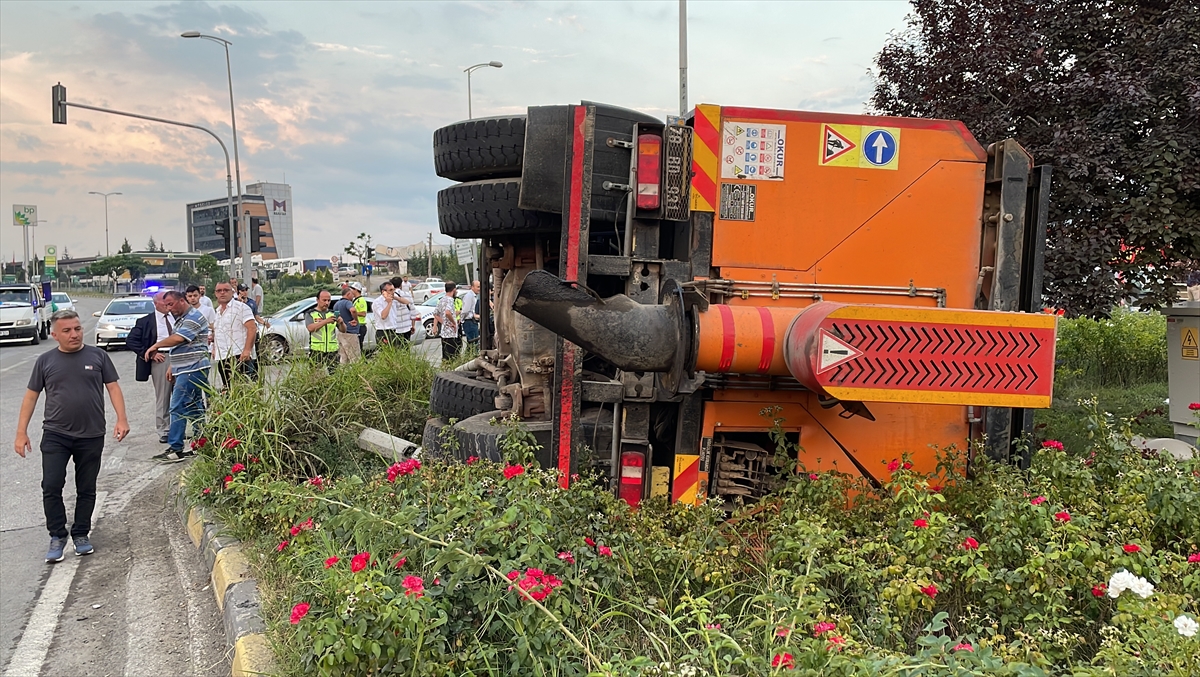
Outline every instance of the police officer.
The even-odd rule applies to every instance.
[[[358,339],[360,354],[365,354],[363,348],[367,330],[366,325],[366,319],[369,307],[367,300],[364,295],[366,290],[359,282],[351,282],[350,286],[360,293],[353,303],[353,310],[358,322]]]
[[[330,309],[331,295],[329,291],[323,290],[318,293],[316,308],[310,312],[306,328],[310,334],[309,357],[315,364],[324,366],[331,374],[338,361],[338,340],[336,334],[336,325],[338,318],[338,314]]]

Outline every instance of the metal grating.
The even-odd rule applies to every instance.
[[[663,198],[663,218],[672,221],[687,221],[690,217],[690,181],[692,128],[675,125],[667,125],[664,129],[664,150],[662,200]]]

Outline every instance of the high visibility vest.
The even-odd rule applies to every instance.
[[[353,302],[353,307],[356,313],[363,313],[364,315],[358,319],[360,327],[365,331],[366,318],[365,314],[368,310],[367,301],[364,296],[360,296]]]
[[[459,321],[461,317],[461,313],[463,305],[463,302],[461,297],[456,296],[454,299],[455,320]]]
[[[338,343],[336,335],[336,323],[329,323],[310,333],[310,351],[327,353],[338,351]],[[331,310],[322,312],[314,309],[310,314],[312,322],[336,317],[337,313]]]

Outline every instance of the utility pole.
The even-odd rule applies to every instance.
[[[687,25],[686,0],[679,0],[679,76],[680,116],[685,116],[688,111],[687,76]]]
[[[432,233],[428,234],[427,255],[427,278],[432,276]]]

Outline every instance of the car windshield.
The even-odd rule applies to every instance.
[[[0,303],[17,303],[30,304],[30,294],[29,290],[15,289],[0,289]]]
[[[432,296],[420,305],[427,306],[436,306],[440,299],[445,296],[445,292],[442,292]]]
[[[57,303],[71,303],[71,299],[67,294],[63,293],[53,293],[52,296],[53,301]]]
[[[273,314],[272,317],[285,318],[289,318],[293,315],[305,309],[305,307],[313,303],[312,299],[306,299],[296,302]]]
[[[144,299],[134,298],[133,299],[112,300],[103,313],[106,315],[123,315],[146,314],[154,311],[154,305],[152,299]]]

